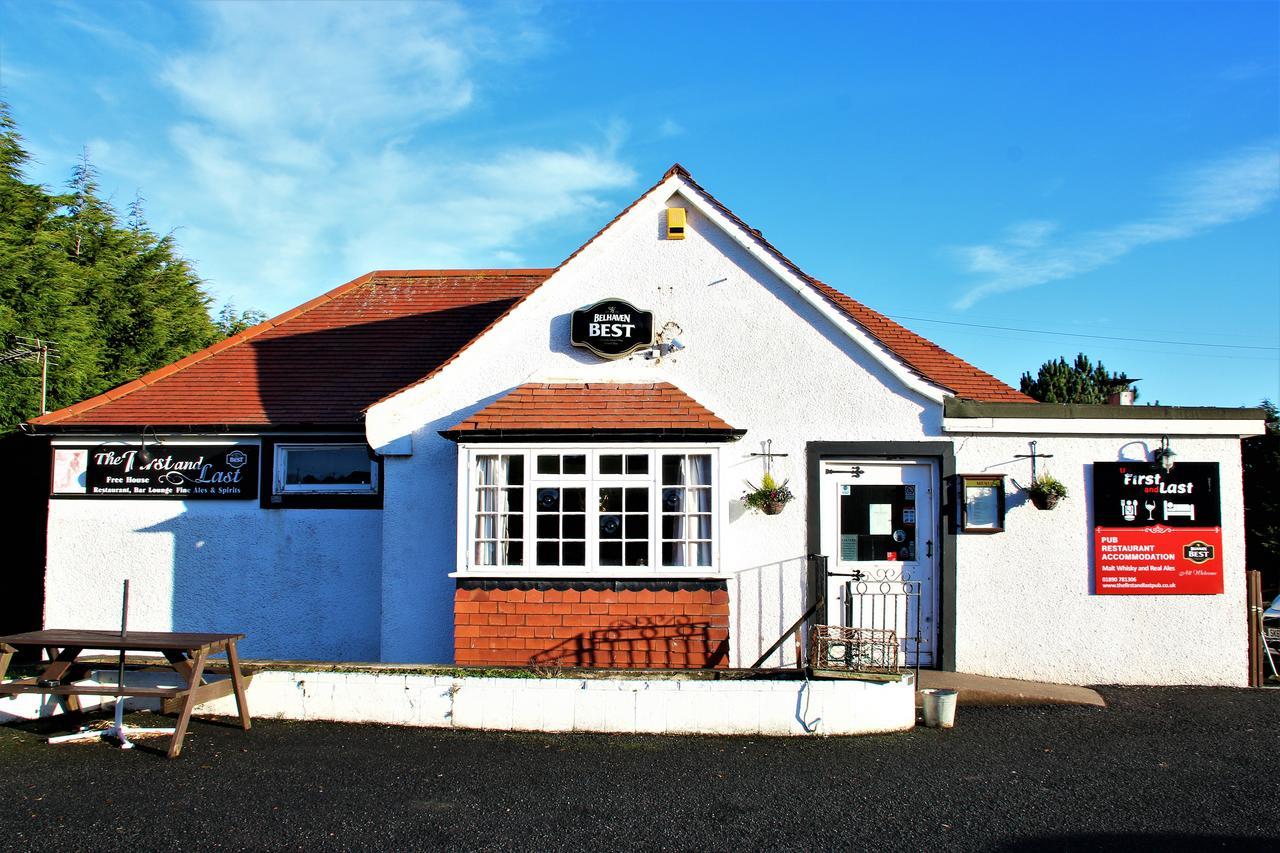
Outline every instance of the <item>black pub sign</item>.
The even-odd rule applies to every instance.
[[[1221,525],[1221,506],[1218,462],[1178,462],[1167,472],[1158,463],[1140,462],[1095,462],[1094,467],[1094,498],[1095,526],[1109,528],[1142,528],[1150,526],[1212,528]]]
[[[62,496],[79,494],[93,497],[195,499],[257,499],[259,483],[259,447],[255,445],[236,445],[148,444],[146,458],[137,445],[103,445],[87,448],[55,448],[54,494]]]
[[[584,348],[604,358],[613,359],[624,357],[639,349],[654,344],[654,316],[652,312],[639,309],[622,299],[607,299],[574,311],[571,317],[571,344]]]

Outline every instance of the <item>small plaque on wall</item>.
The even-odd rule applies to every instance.
[[[963,533],[992,533],[1003,532],[1005,525],[1006,500],[1004,475],[958,475],[957,530]]]

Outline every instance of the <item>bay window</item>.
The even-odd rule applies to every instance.
[[[496,448],[474,446],[461,448],[460,495],[465,495],[465,506],[458,507],[467,532],[460,554],[463,571],[517,575],[580,575],[643,576],[653,574],[705,574],[715,571],[717,514],[714,447],[602,447],[591,449],[546,447]]]

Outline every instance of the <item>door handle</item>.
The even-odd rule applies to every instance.
[[[926,557],[931,559],[933,555],[933,540],[927,540],[926,545]]]

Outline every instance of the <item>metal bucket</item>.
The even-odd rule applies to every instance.
[[[925,726],[935,728],[950,728],[954,726],[955,711],[958,691],[954,689],[925,689],[921,691]]]

